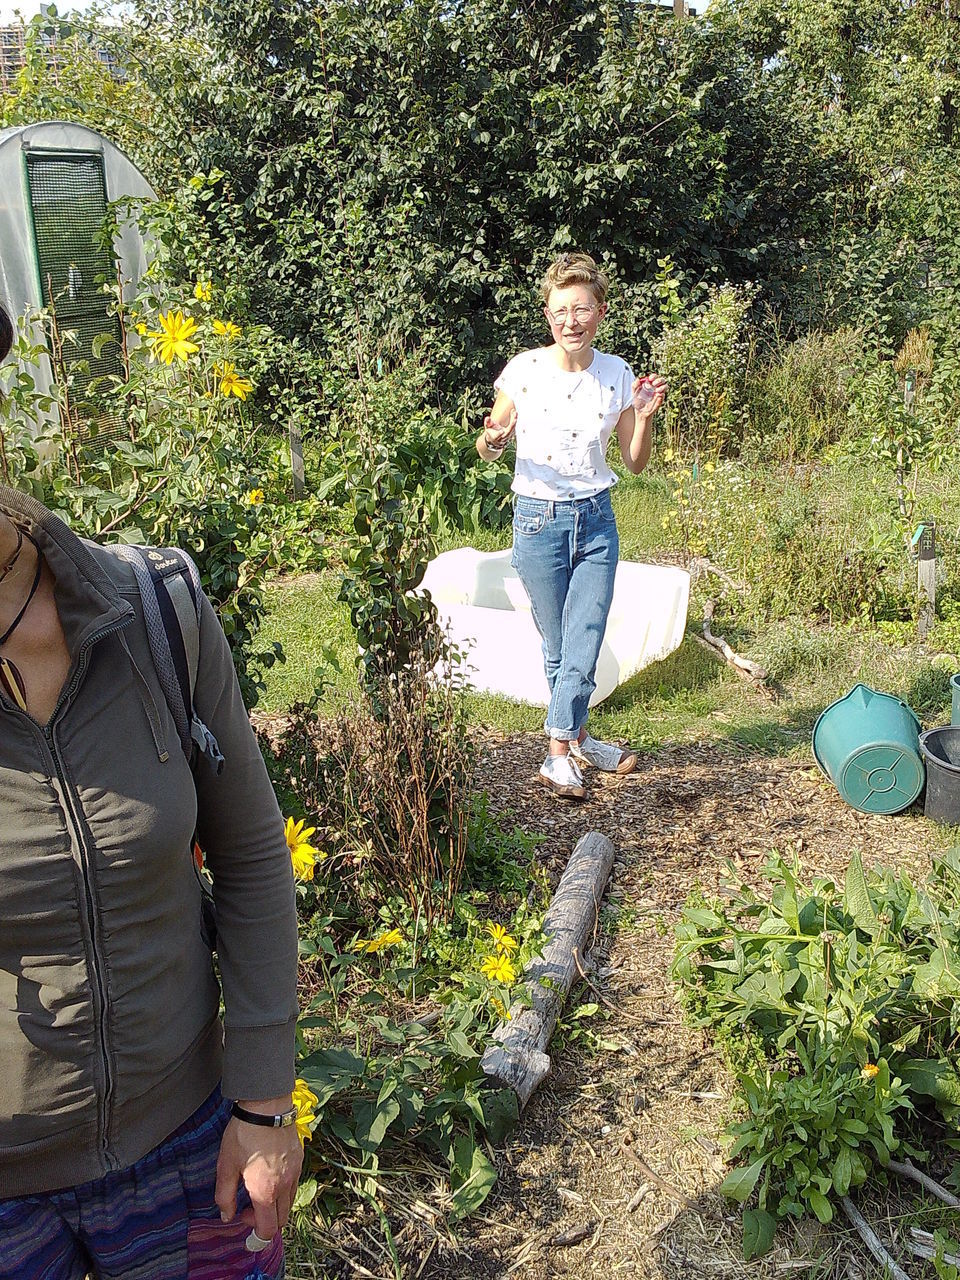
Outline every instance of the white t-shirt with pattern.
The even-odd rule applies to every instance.
[[[516,494],[555,501],[568,501],[589,497],[615,485],[617,477],[606,461],[606,451],[612,432],[622,412],[632,404],[633,371],[620,357],[594,350],[589,368],[572,372],[561,369],[546,347],[521,353],[511,359],[493,385],[511,399],[517,409],[515,473],[512,488]]]

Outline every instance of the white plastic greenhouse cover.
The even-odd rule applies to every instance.
[[[444,626],[449,628],[452,640],[467,652],[467,676],[474,688],[542,706],[549,704],[549,693],[543,669],[541,640],[534,624],[526,592],[510,563],[511,552],[482,553],[470,547],[439,554],[429,565],[419,590],[429,591]],[[689,573],[679,568],[621,561],[617,568],[614,595],[596,672],[596,688],[589,705],[600,703],[621,684],[649,664],[667,656],[679,646],[684,635],[689,597]]]
[[[56,154],[94,153],[102,155],[107,201],[128,197],[146,202],[157,198],[149,183],[122,151],[96,131],[72,122],[57,121],[0,129],[0,303],[15,320],[43,305],[26,174],[25,153]],[[128,301],[135,291],[136,284],[146,267],[144,247],[137,226],[128,222],[114,241],[114,252],[127,285],[125,291]],[[33,373],[41,391],[49,390],[51,374],[48,360]]]

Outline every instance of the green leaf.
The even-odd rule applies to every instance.
[[[366,1063],[364,1059],[346,1049],[332,1049],[315,1051],[299,1062],[298,1073],[318,1097],[318,1109],[322,1109],[332,1097],[350,1088],[366,1074]],[[309,1020],[302,1019],[300,1026]]]
[[[400,1115],[400,1103],[392,1096],[383,1102],[361,1101],[354,1104],[354,1136],[361,1149],[367,1152],[375,1152],[383,1142],[390,1124]]]
[[[116,340],[116,335],[108,333],[103,333],[95,336],[91,343],[91,348],[94,358],[100,359],[104,349],[109,343]]]
[[[517,1096],[512,1089],[505,1088],[494,1091],[484,1090],[479,1095],[484,1127],[492,1143],[497,1146],[504,1142],[518,1119],[519,1112]]]
[[[574,1020],[593,1017],[599,1012],[600,1005],[596,1003],[585,1003],[580,1005],[569,1014],[570,1020]]]
[[[310,1177],[299,1182],[292,1207],[295,1210],[301,1210],[309,1206],[316,1197],[318,1189],[318,1183],[316,1178]]]
[[[833,1166],[833,1185],[838,1195],[843,1196],[847,1195],[850,1188],[853,1167],[850,1150],[846,1145],[842,1145]]]
[[[815,1189],[808,1189],[806,1197],[811,1208],[820,1222],[825,1225],[832,1220],[833,1210],[831,1204],[821,1192]]]
[[[451,1215],[455,1220],[464,1217],[475,1211],[485,1200],[497,1181],[496,1169],[483,1150],[467,1138],[458,1139],[456,1146],[457,1156],[451,1175],[451,1185],[454,1191],[451,1203]],[[469,1144],[469,1148],[461,1145],[464,1141]],[[468,1164],[464,1157],[470,1158]]]
[[[707,908],[684,907],[682,920],[693,923],[712,932],[721,928],[722,923],[718,915],[713,911]]]
[[[737,1168],[727,1175],[720,1187],[722,1194],[741,1203],[746,1201],[752,1193],[754,1188],[767,1160],[768,1156],[762,1156],[745,1168]]]
[[[454,1053],[459,1057],[467,1060],[476,1058],[479,1056],[470,1044],[463,1032],[459,1031],[452,1031],[448,1033],[447,1040]]]
[[[851,916],[858,927],[873,937],[879,928],[876,914],[869,891],[859,852],[854,850],[846,873],[844,895],[844,909]]]
[[[775,1217],[766,1211],[758,1209],[745,1209],[743,1215],[743,1255],[747,1261],[766,1253],[773,1244],[777,1223]]]
[[[939,1105],[960,1106],[960,1077],[954,1064],[946,1059],[910,1059],[899,1064],[898,1073],[902,1081],[910,1091],[934,1099]]]

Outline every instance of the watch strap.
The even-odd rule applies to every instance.
[[[279,1114],[263,1114],[251,1111],[234,1102],[231,1109],[231,1115],[244,1122],[265,1127],[278,1128],[287,1127],[295,1123],[297,1115],[297,1108],[293,1107]]]

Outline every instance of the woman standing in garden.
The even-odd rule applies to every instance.
[[[222,769],[186,758],[165,686],[152,659],[151,624],[131,564],[80,538],[30,495],[0,486],[0,1236],[0,1280],[280,1280],[284,1266],[281,1234],[293,1201],[302,1155],[293,1100],[296,1017],[296,916],[290,857],[280,814],[238,687],[229,647],[210,602],[201,593],[191,629],[183,625],[183,646],[197,663],[192,706],[220,745]],[[191,855],[195,831],[213,873],[224,1018],[219,1016],[221,990],[202,927],[201,894]],[[0,361],[9,353],[13,329],[0,308]]]
[[[564,254],[551,265],[542,282],[544,313],[553,342],[511,358],[495,384],[498,395],[475,446],[485,460],[498,459],[511,438],[516,441],[512,562],[530,598],[533,617],[543,641],[544,667],[551,695],[545,725],[550,750],[539,772],[540,780],[558,796],[581,798],[585,795],[580,765],[586,763],[610,773],[625,774],[636,768],[637,754],[589,736],[586,725],[595,672],[613,593],[620,544],[609,493],[617,478],[606,460],[606,448],[615,427],[625,468],[636,475],[650,459],[653,417],[664,401],[666,381],[658,376],[635,377],[626,361],[593,348],[596,332],[607,311],[608,279],[588,254]]]

